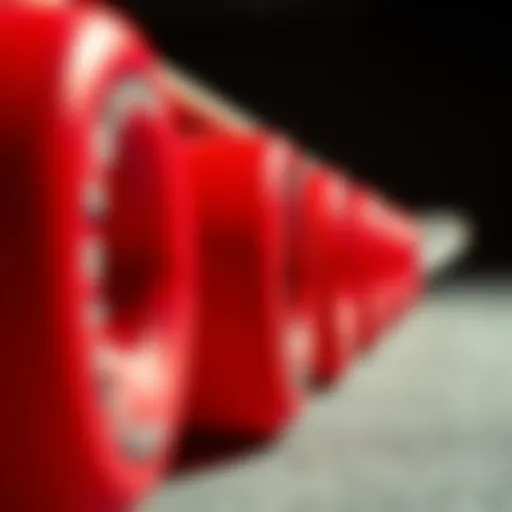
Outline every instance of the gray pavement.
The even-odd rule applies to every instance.
[[[450,286],[428,296],[404,324],[388,336],[374,353],[357,364],[347,382],[327,394],[314,399],[308,412],[280,442],[255,454],[243,455],[229,462],[172,478],[141,507],[141,512],[181,511],[186,512],[379,512],[512,511],[512,405],[509,395],[512,384],[512,282],[480,281]]]

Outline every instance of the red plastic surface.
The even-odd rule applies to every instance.
[[[121,85],[132,79],[142,80],[157,104],[161,95],[153,77],[154,63],[150,50],[128,25],[110,13],[83,8],[36,9],[4,6],[0,15],[0,159],[2,171],[0,230],[3,245],[0,254],[0,395],[5,421],[1,421],[0,434],[5,441],[0,470],[0,493],[4,509],[12,511],[94,512],[120,511],[133,504],[158,476],[168,444],[161,439],[146,452],[143,446],[155,429],[166,436],[180,426],[184,374],[189,344],[191,291],[191,247],[185,200],[185,183],[181,183],[179,163],[173,155],[176,144],[164,115],[134,100],[124,119],[116,118]],[[121,280],[131,290],[130,303],[138,325],[120,327],[115,320],[124,318],[118,311],[126,296],[122,286],[108,287],[113,273],[126,265],[141,269],[146,292],[127,278]],[[113,258],[106,267],[105,280],[89,253],[96,239],[105,245]],[[142,140],[132,156],[144,160],[138,164],[120,165],[132,128]],[[103,223],[102,201],[93,199],[111,193],[112,216]],[[126,218],[136,231],[129,250],[122,244]],[[128,190],[136,183],[145,187],[136,201]],[[113,121],[126,128],[117,133],[110,125]],[[131,201],[129,213],[122,202]],[[145,176],[139,172],[144,163]]]
[[[363,349],[373,345],[388,326],[397,319],[404,307],[403,303],[408,301],[419,291],[417,284],[421,281],[419,265],[419,240],[413,224],[405,222],[399,215],[394,214],[392,208],[377,194],[361,185],[354,185],[349,208],[351,220],[346,225],[345,237],[349,240],[352,253],[347,269],[351,276],[355,292],[362,312],[360,342]]]
[[[347,263],[352,251],[348,239],[344,238],[343,226],[348,220],[348,188],[338,176],[323,169],[313,167],[305,179],[303,195],[304,225],[304,247],[307,252],[313,276],[313,288],[316,299],[317,342],[314,360],[314,378],[317,383],[325,384],[334,381],[347,371],[355,351],[359,332],[359,313],[353,292],[352,276],[347,273]]]
[[[196,193],[201,249],[201,310],[199,324],[199,356],[195,376],[195,393],[192,401],[191,424],[194,428],[243,432],[247,434],[268,436],[277,432],[299,413],[303,395],[304,352],[307,352],[308,334],[300,330],[301,324],[307,324],[296,302],[290,300],[286,279],[287,271],[286,243],[287,229],[288,187],[295,159],[289,146],[269,136],[257,135],[248,138],[208,137],[191,140],[188,147],[188,162]]]

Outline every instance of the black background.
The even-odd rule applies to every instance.
[[[356,176],[369,180],[412,206],[450,204],[469,211],[477,221],[481,243],[473,260],[479,269],[512,267],[512,241],[509,233],[511,190],[509,184],[510,154],[510,15],[504,8],[497,10],[488,3],[472,8],[436,8],[432,4],[307,0],[195,0],[181,1],[119,0],[119,4],[145,27],[162,53],[173,57],[225,92],[296,136],[301,142],[352,168]]]

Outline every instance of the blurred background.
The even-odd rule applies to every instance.
[[[301,142],[352,168],[356,176],[369,180],[412,205],[452,204],[473,214],[481,228],[480,244],[473,258],[473,268],[486,269],[508,268],[512,259],[512,241],[507,235],[509,191],[506,180],[510,164],[511,67],[509,54],[511,17],[507,8],[481,2],[474,7],[436,7],[430,2],[381,2],[345,0],[177,0],[168,3],[146,0],[116,0],[117,4],[136,17],[149,32],[164,55],[168,55],[245,106],[296,136]]]
[[[297,137],[302,143],[349,167],[355,174],[416,209],[446,204],[469,214],[478,228],[478,242],[456,279],[429,294],[407,321],[361,362],[339,389],[315,399],[307,416],[276,445],[254,449],[234,441],[191,442],[187,448],[204,460],[204,452],[213,452],[215,463],[190,472],[187,456],[178,474],[143,506],[144,512],[169,510],[223,512],[292,512],[468,511],[503,512],[512,510],[512,411],[506,391],[512,387],[512,313],[512,282],[506,276],[512,264],[512,240],[508,233],[510,188],[506,183],[511,162],[510,141],[510,20],[507,10],[481,1],[474,7],[436,7],[430,2],[393,2],[306,0],[118,0],[116,4],[133,15],[149,31],[162,54],[169,56],[236,101]]]

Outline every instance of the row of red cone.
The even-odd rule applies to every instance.
[[[303,376],[299,383],[299,397],[305,380],[313,385],[329,385],[343,378],[357,354],[366,351],[409,311],[421,292],[423,283],[421,263],[421,234],[411,213],[370,187],[352,178],[342,169],[308,155],[295,144],[258,123],[247,122],[243,125],[203,107],[202,102],[181,95],[183,87],[173,87],[172,67],[168,90],[174,94],[172,116],[188,146],[190,167],[199,206],[199,223],[205,234],[199,238],[207,241],[202,254],[208,254],[228,238],[223,257],[207,264],[206,277],[202,284],[207,296],[202,320],[200,362],[194,404],[198,404],[194,420],[206,428],[235,429],[266,434],[276,431],[297,412],[296,404],[302,402],[290,390],[290,382],[260,371],[273,366],[268,363],[254,363],[263,357],[276,360],[284,330],[290,333],[295,370]],[[276,371],[285,376],[290,362],[287,355]],[[233,266],[225,252],[237,254],[237,266]],[[257,304],[244,298],[258,294],[262,296]],[[242,323],[232,322],[234,314],[244,318]],[[241,339],[253,347],[240,346]],[[230,392],[236,382],[237,394]]]
[[[369,188],[304,154],[297,145],[267,130],[239,132],[180,101],[171,84],[161,82],[159,60],[134,27],[107,8],[84,5],[17,6],[13,3],[0,7],[0,161],[5,174],[0,196],[2,248],[0,252],[0,398],[6,420],[0,423],[0,436],[8,441],[0,461],[0,495],[7,511],[72,512],[114,512],[132,505],[160,477],[167,450],[178,447],[181,428],[234,431],[266,436],[277,433],[301,413],[313,386],[341,380],[358,354],[370,347],[407,312],[421,291],[420,236],[412,217]]]
[[[300,152],[281,139],[265,134],[234,136],[224,134],[197,136],[187,142],[188,165],[194,184],[200,231],[202,315],[199,322],[199,362],[192,416],[194,424],[209,428],[241,430],[263,434],[275,432],[294,415],[304,396],[304,382],[327,384],[343,378],[357,354],[370,348],[414,303],[421,289],[420,236],[413,219],[374,192],[322,164],[308,163]]]

